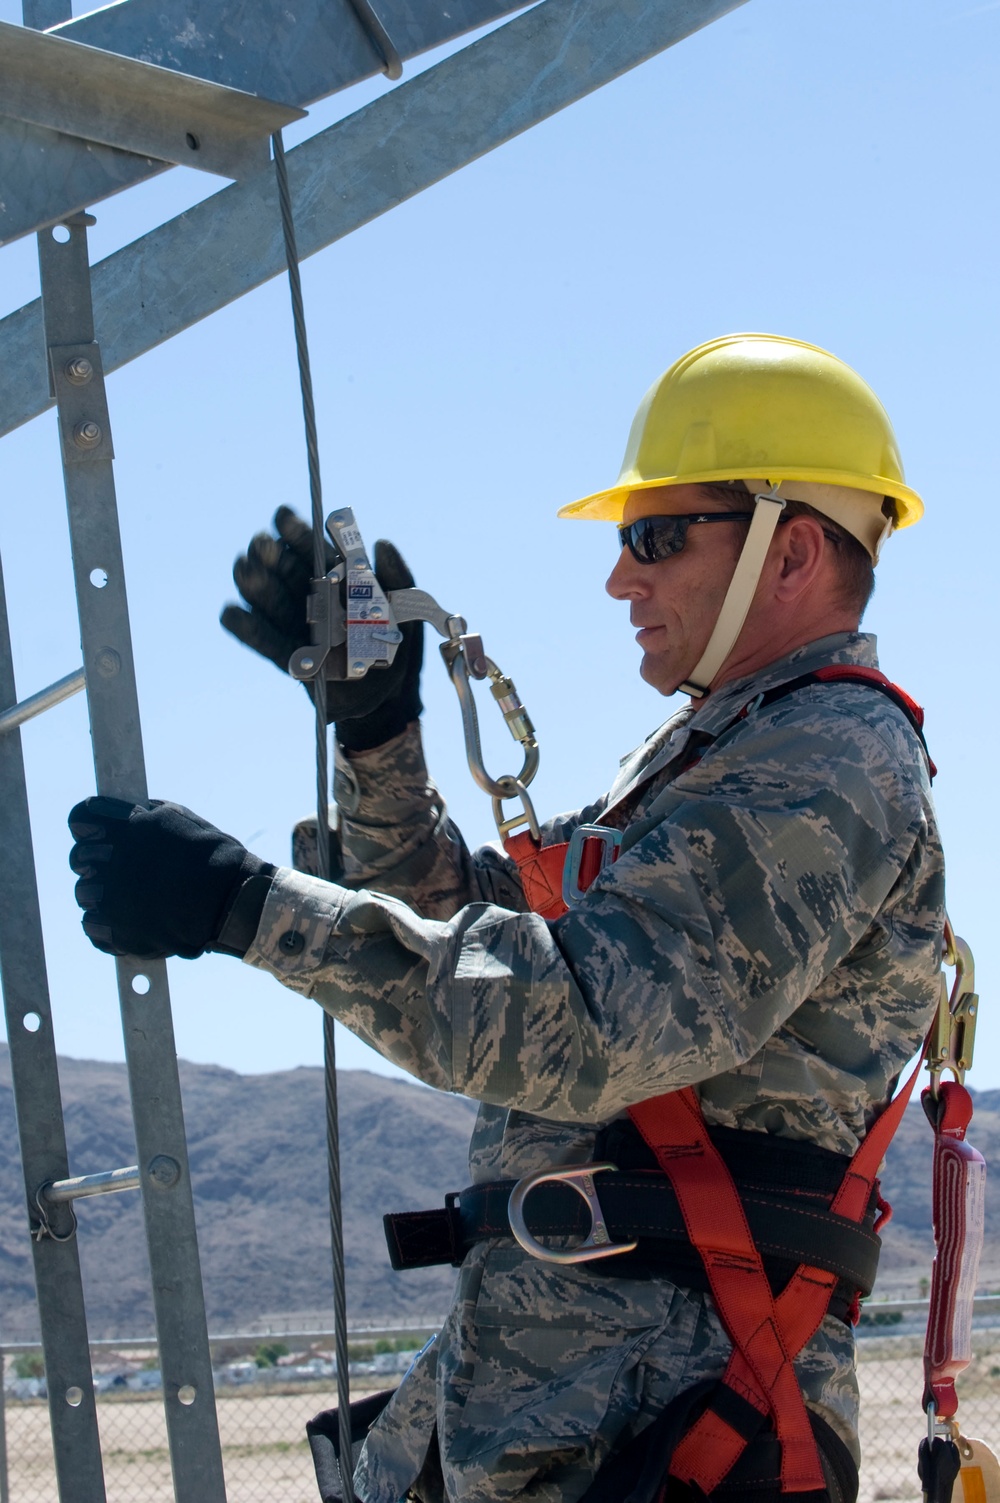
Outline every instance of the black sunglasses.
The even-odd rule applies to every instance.
[[[681,552],[685,546],[689,525],[726,521],[737,519],[748,520],[753,516],[752,510],[682,515],[650,516],[618,527],[621,548],[628,547],[633,557],[641,564],[653,564]]]

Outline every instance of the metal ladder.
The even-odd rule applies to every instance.
[[[139,1165],[75,1179],[69,1177],[18,723],[86,684],[98,791],[135,802],[147,794],[113,471],[113,449],[99,346],[94,339],[85,215],[76,215],[64,227],[38,235],[47,349],[57,407],[84,667],[0,721],[0,772],[6,792],[0,811],[0,837],[8,854],[0,879],[0,963],[29,1215],[59,1495],[78,1503],[103,1503],[105,1492],[73,1207],[79,1197],[139,1187],[142,1192],[171,1463],[177,1500],[222,1502],[225,1492],[179,1082],[165,963],[118,959],[116,967]],[[0,700],[16,705],[6,604],[0,597]]]

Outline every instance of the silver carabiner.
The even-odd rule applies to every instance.
[[[611,1241],[603,1211],[594,1186],[594,1175],[604,1171],[617,1171],[617,1165],[609,1162],[599,1162],[559,1170],[545,1171],[523,1177],[516,1185],[511,1193],[508,1205],[508,1217],[513,1235],[521,1247],[536,1259],[562,1265],[568,1265],[610,1257],[635,1250],[638,1245],[635,1241],[616,1243]],[[567,1184],[583,1198],[590,1210],[591,1226],[586,1236],[578,1246],[563,1250],[548,1249],[538,1242],[528,1229],[524,1213],[525,1201],[533,1189],[546,1182],[561,1182]]]
[[[456,633],[439,648],[460,701],[468,766],[478,786],[493,797],[495,805],[498,800],[521,796],[536,774],[539,763],[539,754],[532,723],[512,683],[483,652],[480,637]],[[499,706],[512,736],[521,746],[523,758],[519,774],[493,778],[484,765],[476,707],[470,677],[491,679],[491,693]],[[535,821],[532,825],[534,834],[537,825]]]

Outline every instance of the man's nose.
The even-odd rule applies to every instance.
[[[606,582],[606,591],[612,598],[620,600],[629,600],[637,598],[643,594],[646,582],[641,571],[642,567],[636,562],[627,546],[622,548],[618,558]]]

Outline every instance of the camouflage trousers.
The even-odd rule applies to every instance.
[[[455,1301],[439,1336],[420,1354],[370,1436],[357,1467],[355,1485],[361,1503],[509,1503],[577,1503],[608,1454],[640,1433],[676,1396],[706,1377],[722,1376],[731,1349],[709,1295],[679,1289],[662,1278],[612,1278],[597,1265],[561,1267],[536,1261],[508,1243],[484,1243],[475,1249],[461,1270]],[[857,1396],[853,1332],[841,1322],[829,1317],[795,1364],[807,1403],[833,1426],[857,1459]]]

